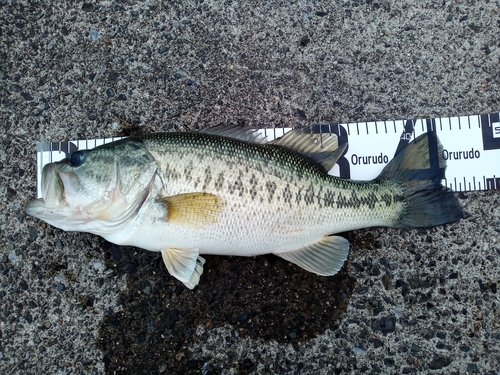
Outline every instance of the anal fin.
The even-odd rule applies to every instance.
[[[189,289],[193,289],[198,283],[203,271],[203,266],[206,260],[199,255],[199,251],[197,248],[189,249],[184,249],[168,248],[161,251],[163,260],[170,274],[186,285]]]
[[[339,236],[325,236],[321,241],[295,251],[280,253],[274,254],[310,272],[323,276],[332,276],[338,272],[347,258],[349,249],[349,244],[347,240]]]

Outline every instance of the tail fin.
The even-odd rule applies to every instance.
[[[455,194],[441,184],[445,172],[446,164],[442,156],[443,148],[435,133],[425,133],[411,142],[395,156],[393,160],[387,165],[376,180],[397,180],[404,186],[406,209],[399,222],[394,226],[398,228],[430,227],[458,221],[463,215],[463,210]]]

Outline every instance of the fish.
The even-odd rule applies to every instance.
[[[201,254],[251,256],[274,254],[308,271],[321,276],[332,276],[340,270],[349,255],[349,243],[345,238],[336,234],[368,227],[416,228],[437,226],[458,221],[463,215],[463,210],[455,194],[441,184],[446,166],[442,154],[442,146],[434,133],[426,133],[418,137],[397,153],[373,181],[355,181],[332,176],[327,173],[345,152],[348,143],[342,143],[335,134],[313,134],[306,128],[298,128],[269,143],[256,130],[235,126],[209,127],[199,132],[174,132],[145,134],[120,140],[91,149],[74,151],[63,161],[48,164],[43,168],[41,184],[42,198],[31,200],[25,207],[26,213],[62,230],[86,232],[98,235],[115,244],[133,246],[160,253],[168,272],[191,289],[198,285],[205,261]],[[430,168],[429,143],[437,146],[438,168]]]

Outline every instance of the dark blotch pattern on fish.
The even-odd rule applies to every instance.
[[[393,196],[389,194],[385,193],[383,193],[380,197],[381,201],[385,202],[387,208],[389,206],[393,203]]]
[[[193,179],[192,175],[193,167],[193,162],[191,161],[189,161],[188,165],[185,167],[183,173],[185,178],[187,182],[191,182]]]
[[[255,199],[258,193],[257,190],[258,181],[253,173],[249,181],[250,186],[249,191],[250,196],[252,200],[256,200]]]
[[[325,207],[333,207],[335,203],[335,192],[329,189],[327,189],[327,190],[324,194],[323,199],[323,203]]]
[[[220,191],[223,189],[224,179],[224,175],[222,172],[218,174],[217,180],[215,180],[214,185],[216,191]]]
[[[208,167],[205,170],[205,179],[203,185],[203,190],[206,190],[209,185],[210,184],[212,180],[211,169],[212,168]]]
[[[284,189],[283,192],[283,196],[285,203],[291,204],[291,201],[293,197],[289,184],[287,184]]]
[[[295,200],[298,205],[301,202],[302,198],[301,191],[299,190],[296,195],[296,200]]]
[[[304,200],[307,205],[314,203],[315,198],[315,194],[314,189],[312,185],[310,185],[307,189],[304,195]]]
[[[239,173],[237,183],[237,188],[239,191],[239,196],[242,197],[246,190],[246,189],[243,183],[244,172],[241,170],[239,170]]]
[[[266,188],[268,192],[268,201],[270,204],[276,191],[277,186],[275,182],[273,180],[272,182],[268,181],[267,183],[266,181]]]
[[[374,209],[376,205],[379,201],[375,193],[371,192],[370,192],[364,200],[364,204],[369,205],[367,206],[371,209]]]
[[[174,168],[169,168],[171,167],[167,166],[165,168],[165,176],[167,181],[170,180],[177,180],[181,178],[181,174]]]
[[[355,192],[352,192],[350,197],[348,199],[344,194],[340,193],[339,194],[337,200],[337,207],[338,209],[349,208],[359,208],[361,204],[360,200]]]
[[[242,179],[243,173],[244,172],[240,171],[238,177],[233,183],[229,182],[227,186],[228,190],[230,194],[234,194],[237,190],[240,197],[244,195],[245,190]]]

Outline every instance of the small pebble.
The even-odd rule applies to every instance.
[[[252,370],[254,369],[254,365],[253,361],[248,358],[247,358],[243,360],[243,368],[246,370]]]
[[[161,373],[165,372],[166,368],[167,370],[167,365],[164,363],[162,362],[159,364],[158,371]]]
[[[93,41],[96,41],[98,39],[99,35],[98,31],[96,30],[91,30],[90,32],[90,36]]]
[[[247,321],[250,317],[250,313],[249,312],[245,312],[241,314],[236,318],[237,322],[243,322]]]
[[[467,373],[479,373],[479,369],[477,365],[472,363],[469,363],[467,366]]]
[[[120,261],[122,258],[122,250],[120,246],[116,246],[114,244],[111,248],[112,255],[115,261]]]
[[[421,348],[420,346],[416,344],[412,344],[411,349],[412,352],[418,352],[422,349]]]
[[[385,365],[390,367],[394,366],[395,362],[396,361],[392,358],[384,358],[384,363]]]
[[[361,348],[355,347],[352,349],[355,354],[365,354],[366,352],[367,351]]]
[[[438,356],[439,357],[435,357],[429,364],[429,369],[434,370],[438,370],[448,366],[452,363],[452,359],[450,357]]]

